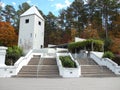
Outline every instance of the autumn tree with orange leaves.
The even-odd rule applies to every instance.
[[[110,51],[114,52],[112,53],[120,54],[120,31],[116,30],[113,30],[109,32],[110,40],[111,38],[112,42],[110,46],[109,47]]]
[[[85,28],[85,30],[81,33],[80,37],[83,38],[88,39],[92,38],[93,39],[99,39],[100,38],[98,33],[96,29],[93,28],[91,24],[89,26]]]
[[[12,46],[17,45],[18,36],[17,35],[15,32],[15,28],[14,30],[13,26],[11,26],[11,24],[7,22],[0,22],[0,44],[6,46]]]
[[[71,41],[73,42],[74,41],[76,36],[77,36],[78,32],[73,28],[71,30]]]
[[[120,54],[120,14],[116,15],[115,19],[112,23],[112,28],[114,29],[109,32],[109,36],[112,42],[109,48],[110,50],[111,51],[116,54]]]

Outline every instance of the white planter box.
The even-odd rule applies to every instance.
[[[80,77],[81,73],[81,69],[80,66],[77,61],[73,59],[72,55],[69,53],[57,53],[56,55],[57,63],[59,70],[59,72],[60,76],[65,77]],[[76,63],[77,67],[75,68],[67,68],[63,67],[60,59],[59,60],[59,56],[70,56],[72,60]]]

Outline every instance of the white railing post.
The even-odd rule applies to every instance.
[[[5,63],[5,58],[7,47],[5,47],[1,46],[0,49],[0,66],[6,66]]]

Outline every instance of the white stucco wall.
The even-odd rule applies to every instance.
[[[44,45],[44,21],[36,15],[35,14],[35,18],[34,27],[35,25],[34,34],[34,35],[33,39],[34,37],[33,41],[34,39],[33,43],[34,41],[33,45],[33,49],[40,49],[42,44],[43,47]],[[41,23],[41,25],[38,24],[39,20]]]
[[[43,47],[44,43],[44,20],[43,20],[38,16],[35,14],[34,15],[30,15],[24,16],[20,18],[20,25],[19,34],[19,38],[18,45],[23,48],[24,52],[26,52],[26,53],[31,49],[40,49],[42,44]],[[25,23],[26,18],[27,19],[29,19],[29,23]],[[41,25],[40,25],[37,23],[41,22]]]
[[[33,23],[34,17],[32,16],[27,16],[25,17],[21,17],[20,19],[20,23],[19,34],[19,38],[18,45],[23,48],[24,52],[25,52],[30,49],[32,49],[33,43],[32,45],[33,39],[31,36],[32,32],[33,34],[34,25],[34,21]],[[29,19],[29,23],[25,23],[26,18],[27,19]],[[32,36],[33,36],[33,35],[32,34]]]
[[[75,37],[75,42],[83,41],[87,40],[82,38],[77,37]]]

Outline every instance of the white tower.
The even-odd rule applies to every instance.
[[[31,49],[39,49],[43,47],[44,45],[44,21],[45,21],[44,19],[39,12],[35,6],[33,6],[25,12],[20,16],[20,22],[19,35],[18,46],[22,47],[24,52],[25,53],[26,53]]]

